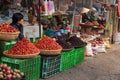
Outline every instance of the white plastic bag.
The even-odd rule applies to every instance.
[[[89,56],[94,56],[92,49],[92,47],[91,43],[88,43],[86,47],[86,55]]]
[[[101,44],[103,45],[99,45],[97,51],[99,53],[106,53],[106,48],[105,44]]]
[[[94,48],[92,45],[93,54],[97,55],[98,54],[97,49],[98,49],[98,45],[97,44]]]

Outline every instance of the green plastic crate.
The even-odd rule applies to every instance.
[[[6,63],[8,65],[12,67],[10,68],[17,69],[18,69],[25,73],[26,79],[27,80],[38,80],[40,76],[39,73],[40,75],[40,68],[41,56],[35,56],[37,57],[26,59],[21,59],[23,60],[18,59],[14,59],[5,57],[2,57],[1,61],[2,59],[2,63]]]
[[[57,56],[41,56],[41,64],[42,62],[41,67],[41,76],[40,74],[41,78],[45,79],[43,78],[47,78],[55,74],[60,72],[60,62],[61,56],[59,55]]]
[[[76,48],[75,51],[75,64],[82,63],[80,62],[84,61],[84,53],[85,47],[81,47],[83,48]]]
[[[13,41],[0,41],[0,53],[2,53],[7,50],[11,48],[17,41],[15,40]]]
[[[29,38],[30,41],[33,42],[37,41],[39,38]]]
[[[75,59],[75,49],[72,50],[67,52],[62,52],[61,57],[60,71],[63,71],[72,67],[73,65],[74,67]]]

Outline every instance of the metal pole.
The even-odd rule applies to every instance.
[[[38,21],[39,27],[39,37],[41,38],[42,37],[41,30],[42,32],[41,27],[41,21],[40,17],[41,19],[40,10],[40,0],[39,0],[39,4],[38,2],[39,7],[37,8],[39,8],[38,13],[38,19],[39,23]]]
[[[74,17],[76,10],[76,0],[75,1],[75,5],[73,15],[72,24],[71,33],[72,33],[74,25]]]

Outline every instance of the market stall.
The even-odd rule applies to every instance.
[[[27,80],[37,80],[40,78],[47,78],[53,75],[68,69],[84,61],[86,55],[91,56],[95,55],[99,52],[106,52],[106,48],[110,48],[109,39],[107,38],[101,38],[99,32],[99,30],[103,30],[105,28],[104,24],[104,20],[101,15],[100,17],[99,15],[99,21],[96,20],[96,16],[92,12],[90,16],[92,20],[88,21],[88,20],[77,25],[78,26],[82,28],[79,28],[78,33],[72,33],[72,27],[70,21],[69,23],[68,15],[70,15],[65,12],[57,10],[55,11],[54,5],[54,1],[52,0],[45,0],[39,5],[40,2],[37,0],[36,1],[32,0],[22,0],[22,2],[13,0],[15,3],[10,6],[9,14],[8,16],[4,15],[1,12],[0,17],[1,21],[0,28],[0,46],[1,58],[1,62],[8,65],[9,66],[13,69],[18,69],[24,73],[24,75],[20,77],[26,78],[24,79]],[[12,17],[16,12],[20,12],[20,13],[24,14],[24,19],[25,21],[23,25],[23,33],[24,37],[20,40],[16,40],[19,35],[21,32],[11,25],[10,25]],[[79,22],[80,18],[79,19],[77,18],[78,22]],[[24,2],[27,5],[23,5]],[[28,6],[27,3],[31,3]],[[86,50],[87,54],[84,54]],[[5,77],[7,76],[1,75]],[[13,76],[12,72],[11,73]],[[14,79],[9,79],[12,80]]]
[[[111,46],[110,45],[111,37],[107,35],[106,37],[106,33],[108,33],[105,31],[110,30],[112,31],[111,24],[108,24],[112,21],[108,20],[112,18],[107,14],[112,11],[113,12],[111,9],[113,8],[110,5],[110,4],[100,1],[95,1],[93,5],[94,6],[90,6],[93,8],[88,9],[90,8],[85,8],[84,6],[81,10],[81,13],[80,13],[82,17],[80,24],[80,28],[81,28],[80,32],[79,32],[82,39],[84,41],[89,44],[86,47],[86,52],[88,52],[88,54],[86,53],[87,56],[93,56],[97,54],[103,52],[101,53],[105,52],[105,54],[108,48],[109,50]]]
[[[71,29],[70,23],[67,19],[67,13],[60,11],[55,11],[53,1],[49,0],[50,1],[45,0],[41,6],[39,11],[39,2],[30,0],[29,1],[25,0],[18,1],[12,0],[14,2],[12,3],[10,2],[11,0],[7,0],[9,7],[8,13],[6,13],[6,16],[3,12],[5,11],[1,11],[0,16],[0,43],[1,63],[3,63],[6,65],[1,64],[1,69],[3,65],[7,68],[6,64],[16,71],[18,71],[17,75],[13,75],[14,70],[8,74],[8,73],[1,74],[0,76],[1,80],[9,80],[14,80],[13,78],[21,80],[36,80],[40,78],[47,78],[57,73],[61,72],[74,66],[75,65],[84,61],[84,52],[86,44],[86,43],[81,40],[75,36],[73,37],[70,35]],[[21,32],[17,29],[11,25],[14,14],[15,13],[22,13],[22,15],[24,15],[23,32],[24,38],[20,39],[20,40],[17,39],[18,37]],[[76,43],[74,43],[74,42],[74,37],[76,41]],[[27,5],[23,5],[24,2]],[[27,3],[31,3],[28,6]],[[21,70],[24,73],[20,73]],[[48,30],[45,32],[46,28]],[[46,25],[48,26],[50,27],[46,27]],[[42,37],[40,36],[45,35]],[[40,15],[39,13],[40,10]],[[51,24],[54,23],[56,24]],[[42,26],[39,25],[41,24]]]

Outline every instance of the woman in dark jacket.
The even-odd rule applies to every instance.
[[[15,13],[14,15],[13,13],[12,21],[11,25],[17,29],[19,32],[20,30],[20,33],[17,39],[18,40],[22,40],[20,39],[24,38],[23,31],[23,24],[24,20],[23,19],[23,15],[20,13]]]

